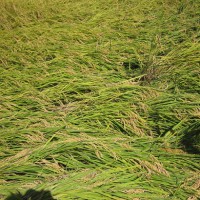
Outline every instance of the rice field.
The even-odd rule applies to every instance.
[[[198,200],[200,196],[200,2],[196,0],[150,0],[45,0],[1,0],[0,5],[0,200],[40,200],[77,200]]]

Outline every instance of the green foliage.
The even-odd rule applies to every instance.
[[[200,142],[200,70],[199,17],[200,5],[197,0],[154,1],[140,0],[100,0],[96,1],[78,0],[73,1],[69,0],[1,0],[0,5],[0,146],[0,199],[4,199],[12,193],[18,194],[15,198],[20,198],[29,191],[40,191],[47,190],[52,193],[53,198],[60,200],[69,199],[89,199],[93,200],[128,199],[140,200],[148,199],[183,199],[194,200],[199,198]],[[37,199],[40,193],[36,192]]]

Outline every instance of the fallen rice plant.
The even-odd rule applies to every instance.
[[[24,195],[28,195],[32,199],[48,199],[52,198],[60,200],[77,199],[100,200],[104,199],[127,200],[171,199],[196,200],[200,197],[200,155],[200,110],[200,72],[199,15],[200,5],[197,0],[154,1],[140,0],[102,0],[96,1],[78,0],[74,1],[66,0],[27,0],[1,0],[0,5],[0,149],[0,200],[22,199]],[[44,191],[51,196],[43,197]]]

